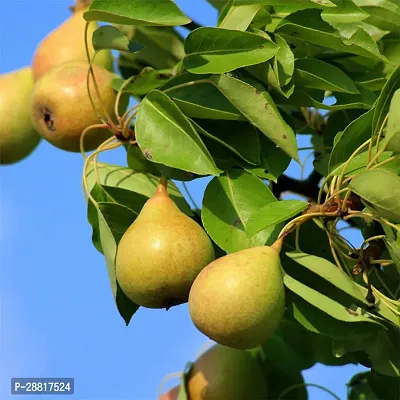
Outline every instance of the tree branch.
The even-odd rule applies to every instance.
[[[318,184],[322,178],[322,175],[314,169],[306,180],[299,180],[289,177],[286,175],[281,175],[278,179],[276,184],[272,183],[272,192],[278,199],[284,191],[290,191],[306,197],[314,201],[317,201],[319,190]]]
[[[193,31],[194,30],[202,27],[203,26],[198,23],[194,21],[191,21],[191,22],[185,25],[183,25],[183,27],[191,31]]]

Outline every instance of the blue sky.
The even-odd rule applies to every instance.
[[[81,191],[80,180],[83,163],[80,155],[59,151],[43,141],[33,154],[21,163],[0,168],[0,399],[11,399],[10,384],[11,377],[75,377],[75,395],[67,398],[85,400],[155,400],[159,383],[166,374],[183,369],[187,361],[194,359],[207,339],[191,324],[186,304],[168,311],[140,309],[127,328],[117,312],[113,301],[103,257],[91,244],[91,229],[86,220],[86,207]],[[0,4],[0,74],[30,64],[34,50],[41,39],[70,15],[68,8],[73,0],[2,0]],[[316,366],[304,373],[306,382],[318,383],[332,390],[342,398],[346,397],[345,383],[361,368],[355,366],[341,367]],[[216,20],[216,11],[203,0],[181,0],[177,2],[186,13],[204,25],[214,25]],[[201,204],[202,195],[208,178],[189,183],[189,189],[197,203]],[[118,150],[102,159],[114,163],[125,163],[123,152]],[[310,400],[324,400],[332,397],[316,389],[310,389]],[[292,165],[288,172],[293,176],[299,176],[299,169]],[[351,232],[350,239],[357,239]],[[306,172],[310,170],[310,161]]]

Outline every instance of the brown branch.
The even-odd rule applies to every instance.
[[[288,191],[293,192],[306,197],[315,202],[317,201],[319,190],[318,184],[322,178],[322,175],[314,169],[306,180],[298,180],[290,177],[286,175],[282,175],[278,178],[277,183],[272,183],[272,191],[275,196],[279,199],[283,192]]]
[[[193,31],[194,30],[202,27],[203,26],[194,21],[191,21],[191,22],[185,25],[183,25],[183,27],[191,31]]]

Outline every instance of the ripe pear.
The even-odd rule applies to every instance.
[[[174,387],[162,395],[159,400],[178,400],[178,397],[180,389],[179,386],[176,386]]]
[[[189,400],[238,400],[257,399],[262,400],[267,399],[267,382],[263,371],[257,359],[253,358],[251,354],[244,350],[239,350],[219,345],[216,345],[201,355],[191,368],[186,379],[186,389]],[[166,393],[160,400],[177,400],[177,396],[179,392],[179,387],[175,387],[171,391]]]
[[[91,104],[87,89],[87,79],[88,65],[82,62],[70,62],[54,68],[40,78],[36,83],[32,97],[31,108],[32,122],[42,137],[55,146],[66,151],[79,152],[80,137],[85,128],[101,122]],[[97,95],[91,77],[89,81],[90,92],[99,115],[104,115],[102,106],[115,121],[114,106],[116,99],[116,93],[111,86],[111,81],[117,76],[112,73],[98,66],[93,66],[94,72],[99,89],[101,101]],[[86,151],[94,149],[112,134],[106,129],[96,129],[85,135],[84,146]],[[126,102],[121,102],[122,108],[126,108]]]
[[[189,311],[193,322],[198,329],[210,338],[221,344],[234,348],[243,349],[255,347],[266,341],[273,333],[280,323],[285,307],[285,295],[279,255],[280,249],[273,246],[259,246],[227,255],[216,260],[201,271],[192,286],[189,297]]]
[[[163,179],[162,179],[153,196],[146,202],[137,218],[124,234],[118,246],[116,260],[116,275],[120,286],[127,296],[138,305],[150,308],[166,308],[187,302],[190,288],[194,280],[200,271],[215,258],[213,246],[207,234],[195,221],[180,211],[168,194]]]
[[[87,58],[84,39],[86,22],[83,17],[83,13],[89,8],[86,6],[76,7],[71,16],[58,27],[47,35],[38,46],[35,52],[32,62],[32,67],[35,81],[36,80],[53,68],[66,62],[77,61],[87,62]],[[95,64],[111,71],[113,70],[113,59],[110,50],[101,50],[96,56],[94,60]],[[93,33],[98,27],[97,23],[94,21],[89,23],[88,30],[88,44],[91,58],[95,52],[92,43],[92,37]]]
[[[34,83],[31,67],[26,67],[4,74],[0,75],[0,118],[1,122],[0,131],[0,164],[9,164],[17,162],[28,156],[37,146],[41,138],[34,128],[31,120],[30,111],[30,98]]]

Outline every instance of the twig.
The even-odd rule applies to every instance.
[[[202,27],[203,26],[198,23],[194,21],[191,21],[191,22],[185,25],[183,25],[183,27],[191,31],[193,31],[194,30]]]
[[[319,189],[318,185],[323,176],[315,170],[313,170],[306,180],[299,180],[289,177],[286,175],[281,175],[278,179],[276,184],[272,184],[272,192],[278,199],[284,191],[290,191],[306,197],[314,201],[317,201]]]

